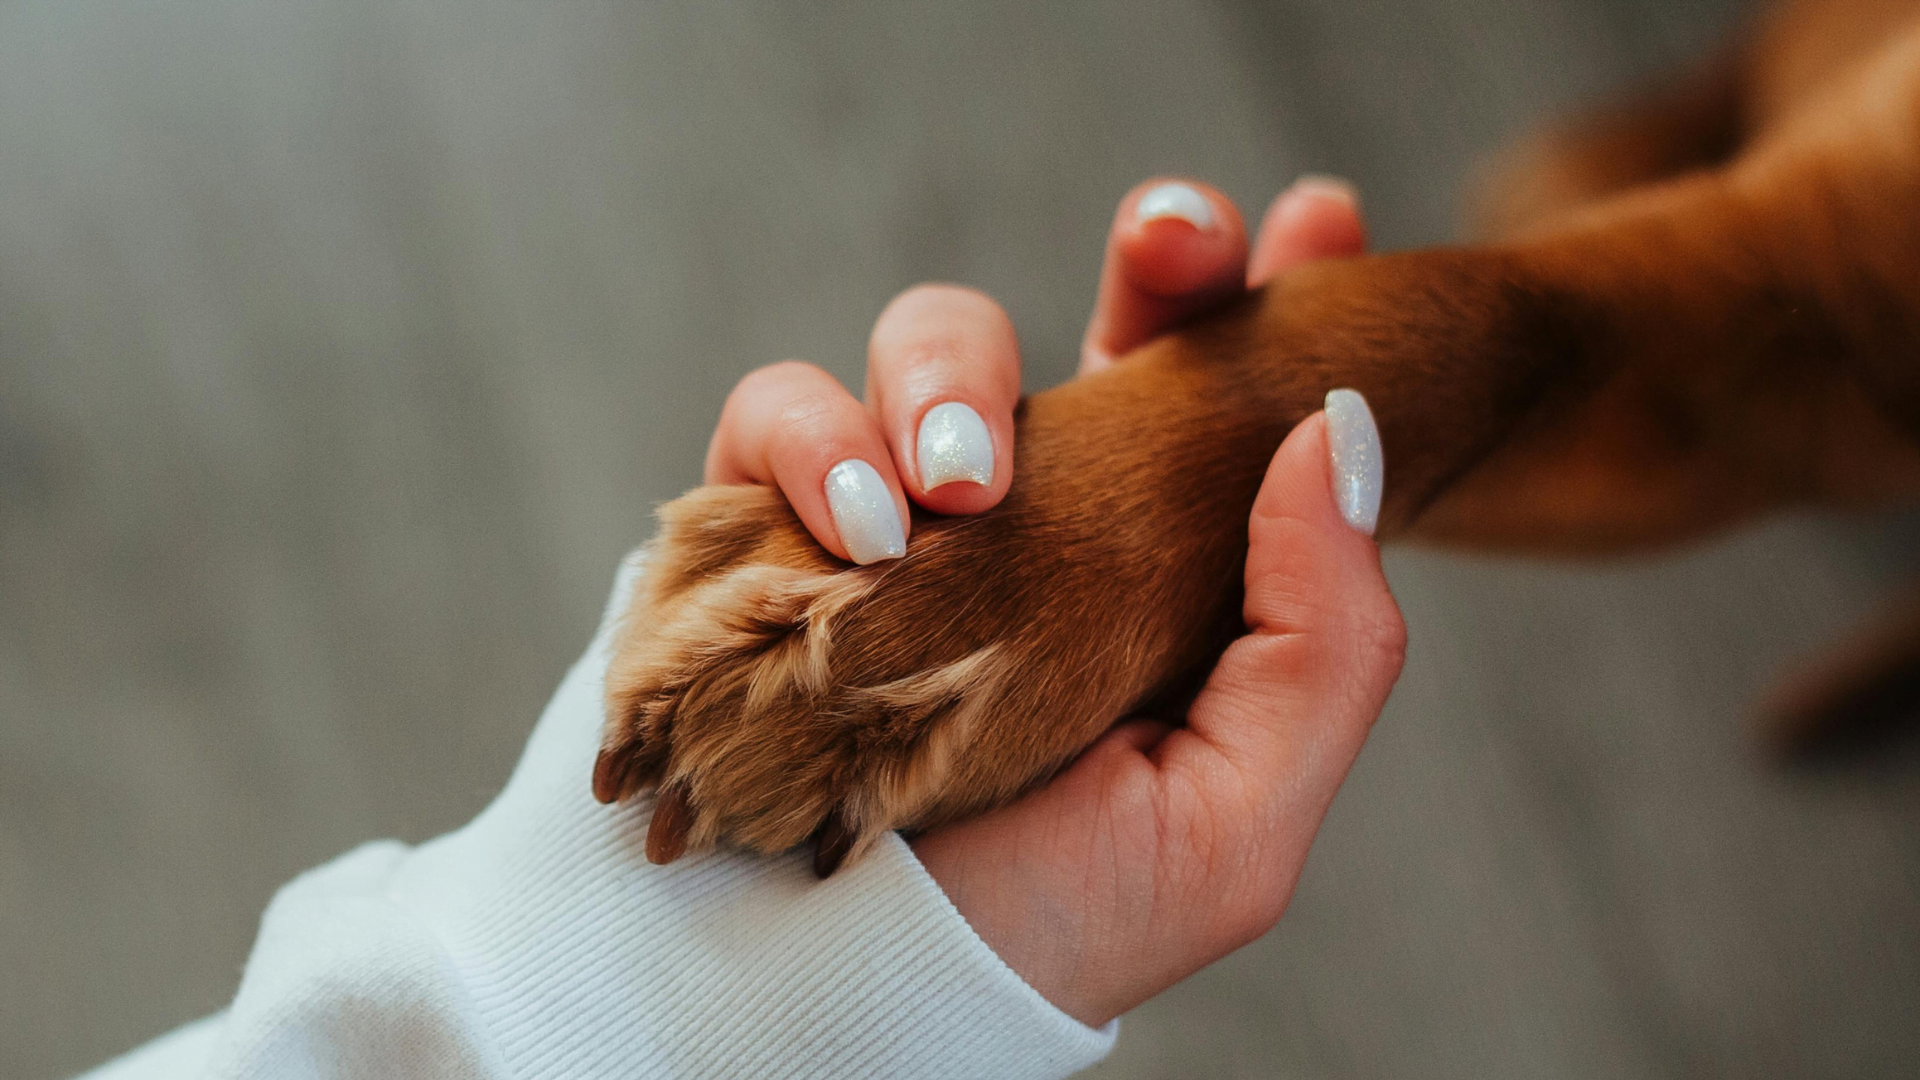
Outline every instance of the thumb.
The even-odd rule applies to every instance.
[[[1309,417],[1289,435],[1271,462],[1250,518],[1243,613],[1250,632],[1230,645],[1188,713],[1188,729],[1227,761],[1255,796],[1279,789],[1314,800],[1324,809],[1356,756],[1401,669],[1405,644],[1404,623],[1382,573],[1377,546],[1371,538],[1383,473],[1377,430],[1363,397],[1348,389],[1328,394],[1326,410]]]

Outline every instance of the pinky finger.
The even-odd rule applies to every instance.
[[[1360,214],[1358,192],[1347,180],[1310,174],[1302,177],[1275,198],[1265,214],[1247,264],[1247,285],[1255,288],[1277,274],[1320,259],[1353,257],[1364,253],[1368,236]]]

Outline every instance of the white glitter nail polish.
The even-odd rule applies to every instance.
[[[854,562],[864,565],[905,555],[905,533],[896,505],[884,481],[870,463],[857,459],[849,459],[834,466],[825,477],[825,492],[830,513],[843,544]]]
[[[1376,529],[1382,494],[1384,470],[1382,450],[1377,427],[1367,402],[1361,394],[1351,389],[1336,389],[1326,395],[1324,408],[1335,498],[1342,517],[1356,530],[1372,535]]]
[[[990,433],[984,421],[974,409],[960,402],[948,402],[934,406],[925,413],[918,429],[916,454],[922,490],[929,491],[951,482],[968,481],[984,486],[992,484],[994,469],[994,452]]]
[[[1176,182],[1168,182],[1156,186],[1142,195],[1135,205],[1135,217],[1141,222],[1170,217],[1182,219],[1202,230],[1212,228],[1215,219],[1212,206],[1200,192],[1188,184]]]
[[[1357,209],[1360,205],[1360,197],[1357,187],[1349,181],[1336,176],[1308,173],[1297,178],[1290,189],[1297,193],[1305,193],[1342,202]]]

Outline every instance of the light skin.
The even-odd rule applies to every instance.
[[[1007,807],[915,838],[914,851],[974,929],[1026,981],[1063,1011],[1092,1026],[1104,1023],[1271,929],[1286,907],[1326,810],[1401,670],[1405,631],[1370,538],[1343,520],[1331,488],[1325,417],[1317,413],[1295,429],[1274,457],[1250,519],[1244,614],[1248,632],[1225,652],[1179,728],[1150,718],[1122,722],[1050,783]],[[976,290],[927,284],[902,293],[880,315],[870,340],[864,403],[818,368],[792,361],[751,373],[731,394],[707,456],[707,482],[778,485],[821,545],[847,559],[824,488],[828,469],[852,457],[874,466],[906,522],[908,501],[941,514],[974,514],[996,505],[1011,484],[1021,360],[1011,323],[996,303]],[[1276,197],[1251,244],[1234,204],[1204,184],[1153,180],[1129,192],[1116,213],[1082,355],[1081,372],[1099,369],[1181,320],[1307,261],[1360,254],[1366,237],[1350,188],[1309,178]],[[983,419],[992,447],[991,483],[957,480],[923,490],[917,453],[921,418],[947,401],[964,403]]]

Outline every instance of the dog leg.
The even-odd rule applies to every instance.
[[[770,852],[819,837],[823,871],[857,855],[881,830],[931,826],[1009,799],[1058,768],[1114,722],[1206,664],[1233,633],[1249,511],[1270,456],[1289,430],[1338,385],[1368,392],[1390,444],[1404,448],[1383,504],[1382,529],[1402,528],[1440,485],[1494,442],[1543,382],[1535,370],[1564,351],[1541,345],[1503,253],[1433,252],[1345,264],[1297,279],[1140,351],[1111,369],[1028,398],[1016,421],[1021,467],[1003,504],[972,518],[917,517],[904,559],[859,568],[836,563],[809,538],[776,490],[750,487],[705,487],[663,508],[663,527],[607,672],[609,723],[593,787],[608,802],[655,784],[662,793],[647,851],[660,862],[723,840]]]
[[[1113,722],[1199,671],[1234,629],[1249,510],[1273,449],[1336,386],[1356,387],[1372,402],[1389,460],[1380,530],[1499,547],[1610,549],[1692,536],[1787,502],[1883,498],[1895,480],[1920,481],[1920,452],[1894,428],[1860,361],[1920,348],[1920,285],[1905,272],[1920,244],[1920,152],[1887,130],[1920,107],[1920,66],[1867,71],[1810,129],[1775,134],[1732,165],[1624,195],[1514,244],[1318,263],[1142,349],[1110,369],[1028,398],[1016,420],[1022,465],[1002,505],[969,519],[918,518],[904,559],[846,568],[818,550],[775,490],[704,488],[665,508],[663,532],[608,671],[608,720],[594,791],[609,802],[656,783],[662,793],[648,852],[663,861],[723,840],[770,852],[820,837],[819,869],[830,870],[886,829],[927,827],[1006,801],[1050,774]]]

